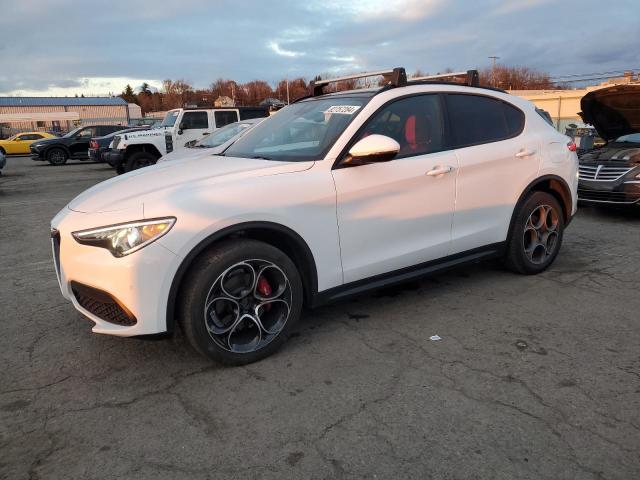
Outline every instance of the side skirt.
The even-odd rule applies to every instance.
[[[349,283],[316,293],[312,302],[312,308],[339,301],[352,296],[421,278],[469,264],[478,263],[482,261],[502,257],[506,250],[506,241],[493,244],[412,266]]]

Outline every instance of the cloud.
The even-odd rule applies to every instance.
[[[410,73],[418,68],[426,72],[489,66],[489,55],[499,55],[501,63],[523,65],[549,72],[554,75],[601,71],[603,65],[617,69],[640,67],[640,31],[631,12],[637,10],[636,0],[619,0],[604,10],[597,0],[583,0],[579,9],[571,2],[549,3],[545,0],[477,0],[472,3],[461,0],[321,0],[265,2],[261,0],[174,1],[112,0],[107,9],[98,0],[84,0],[82,9],[70,0],[31,0],[27,2],[5,2],[0,19],[0,65],[6,66],[0,73],[0,94],[35,92],[42,94],[108,93],[122,91],[128,82],[134,87],[145,81],[159,87],[164,78],[183,79],[198,87],[205,87],[219,77],[230,78],[243,82],[261,78],[273,83],[285,77],[303,76],[308,79],[317,74],[374,70],[404,65]],[[27,29],[15,19],[30,19],[45,18],[36,29]],[[626,33],[612,36],[611,31]]]
[[[516,1],[512,0],[506,0],[501,3],[498,7],[494,9],[492,13],[496,15],[503,15],[515,13],[524,10],[530,9],[536,7],[542,6],[546,4],[550,4],[553,0],[520,0]]]
[[[267,44],[269,48],[278,55],[288,57],[298,57],[306,54],[303,52],[298,52],[281,48],[277,41],[271,41]]]

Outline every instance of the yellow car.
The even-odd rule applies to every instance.
[[[4,140],[0,140],[0,153],[7,154],[30,154],[30,144],[35,141],[47,138],[55,138],[55,136],[51,134],[43,132],[23,132]]]

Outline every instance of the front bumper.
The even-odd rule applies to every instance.
[[[583,202],[597,204],[628,205],[640,205],[640,179],[634,179],[626,177],[615,181],[596,181],[580,180],[578,186],[578,201]]]
[[[119,151],[110,150],[106,152],[102,155],[103,160],[107,162],[111,167],[116,168],[124,162],[124,154]]]
[[[45,160],[42,155],[43,151],[39,151],[33,148],[30,148],[30,156],[32,160],[37,161],[43,161]]]
[[[162,333],[167,331],[166,320],[167,301],[172,280],[180,262],[177,256],[157,241],[125,257],[116,258],[107,249],[78,244],[70,233],[88,227],[117,223],[123,220],[124,212],[94,213],[89,214],[72,211],[66,206],[52,221],[52,247],[57,276],[62,295],[73,303],[75,308],[94,323],[93,332],[121,336],[132,336]],[[137,213],[131,212],[132,218]]]

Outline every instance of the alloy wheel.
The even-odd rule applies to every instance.
[[[553,207],[545,204],[543,205],[538,205],[530,214],[524,228],[523,241],[523,245],[525,254],[530,261],[535,264],[543,264],[554,254],[558,244],[558,229],[559,219],[558,214]]]
[[[49,153],[49,160],[54,164],[59,164],[64,163],[66,159],[66,154],[61,150],[57,149]]]
[[[210,336],[221,348],[234,353],[249,353],[259,350],[269,344],[282,331],[291,313],[292,295],[290,283],[284,271],[273,263],[265,260],[253,259],[239,262],[226,269],[215,281],[209,290],[205,303],[204,314],[205,325]]]

